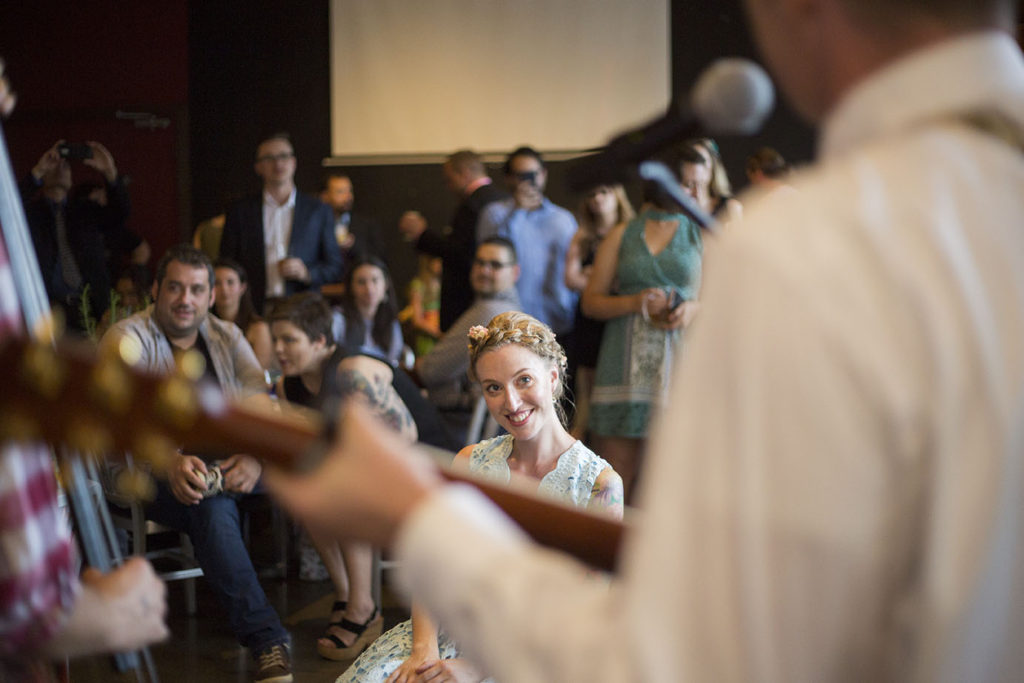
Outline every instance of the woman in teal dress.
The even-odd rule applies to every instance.
[[[581,507],[602,510],[620,519],[623,512],[621,479],[607,463],[568,433],[558,400],[564,392],[565,355],[549,327],[524,313],[510,312],[497,315],[486,328],[478,325],[470,330],[469,346],[471,375],[479,382],[490,414],[509,433],[465,448],[456,457],[456,465],[508,483],[513,473],[538,480],[538,492]],[[484,676],[459,656],[458,647],[414,601],[411,620],[400,624],[383,635],[338,679],[338,683],[399,683],[446,673],[458,680],[482,680]]]
[[[601,243],[582,302],[582,311],[592,318],[606,320],[591,397],[590,431],[596,448],[622,477],[628,503],[639,468],[652,412],[660,404],[666,392],[674,355],[678,350],[684,330],[696,313],[701,276],[702,245],[699,227],[686,216],[648,203],[637,217],[625,225],[617,226]]]

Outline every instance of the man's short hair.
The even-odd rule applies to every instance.
[[[323,336],[328,346],[335,344],[332,329],[333,318],[331,308],[319,293],[311,292],[303,292],[291,296],[283,302],[275,306],[269,317],[270,324],[280,321],[289,322],[306,334],[311,342]]]
[[[336,169],[327,171],[323,176],[322,183],[320,189],[321,192],[327,190],[331,180],[336,179],[345,179],[351,181],[350,175],[346,172]]]
[[[493,245],[505,248],[509,253],[511,257],[511,264],[518,264],[518,260],[516,250],[514,244],[507,238],[499,236],[493,236],[483,239],[478,243],[478,247],[486,245]]]
[[[472,150],[464,149],[455,152],[449,156],[446,162],[453,170],[459,173],[469,173],[475,176],[483,176],[486,172],[485,165],[481,156]]]
[[[279,131],[270,134],[259,141],[256,148],[256,154],[258,155],[260,147],[262,147],[265,143],[276,140],[280,140],[285,142],[294,148],[289,132],[283,131]]]
[[[788,171],[788,166],[785,160],[779,152],[773,148],[769,147],[762,147],[747,159],[746,164],[746,170],[749,175],[760,171],[765,177],[772,178],[777,178],[785,175]]]
[[[522,156],[531,157],[537,161],[541,168],[545,168],[545,164],[541,154],[534,148],[527,146],[521,146],[508,155],[504,164],[503,169],[505,175],[511,175],[511,163],[514,158]]]
[[[209,284],[212,289],[214,282],[214,270],[212,262],[204,252],[187,243],[182,243],[170,247],[164,254],[157,265],[155,282],[158,288],[162,286],[170,262],[175,261],[196,268],[205,268],[208,273]]]

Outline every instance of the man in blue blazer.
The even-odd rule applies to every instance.
[[[254,168],[263,181],[263,193],[240,200],[228,209],[219,255],[233,258],[244,266],[248,274],[253,301],[258,311],[263,312],[267,299],[281,298],[306,289],[318,289],[321,285],[341,280],[343,266],[342,256],[335,237],[331,210],[316,198],[297,192],[294,182],[296,163],[294,151],[287,134],[281,133],[263,140],[258,146]]]

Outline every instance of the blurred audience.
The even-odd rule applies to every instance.
[[[320,194],[320,199],[331,208],[334,219],[334,233],[345,262],[349,263],[369,255],[386,261],[386,255],[381,237],[379,224],[374,220],[362,214],[353,212],[355,196],[352,182],[349,176],[339,171],[331,171],[326,176]]]
[[[733,197],[733,192],[726,168],[722,160],[718,144],[710,138],[699,138],[688,141],[685,146],[697,152],[704,160],[705,165],[710,171],[710,176],[707,181],[705,203],[701,206],[722,224],[726,224],[739,220],[742,216],[742,204]],[[684,174],[682,163],[680,169],[680,176]]]
[[[493,183],[487,173],[481,156],[470,150],[461,150],[452,154],[443,165],[442,170],[447,187],[461,200],[446,230],[429,229],[425,218],[418,211],[408,211],[401,217],[398,228],[406,239],[414,243],[419,252],[441,257],[443,261],[441,299],[441,331],[447,330],[473,302],[472,291],[466,287],[477,244],[477,227],[481,213],[488,204],[508,197],[505,191]]]
[[[699,226],[672,207],[658,205],[660,194],[649,185],[645,185],[645,204],[639,216],[613,229],[600,245],[583,297],[583,313],[607,321],[602,339],[591,398],[589,427],[594,445],[623,478],[628,503],[640,468],[652,414],[664,401],[672,365],[685,329],[697,312],[703,248]]]
[[[515,250],[510,241],[500,237],[492,237],[482,241],[478,247],[470,273],[470,285],[475,297],[474,303],[451,325],[431,351],[416,361],[415,370],[431,401],[439,410],[451,434],[461,444],[466,444],[465,435],[478,394],[467,373],[469,360],[465,350],[467,334],[472,327],[485,324],[495,316],[504,312],[521,310],[516,285],[520,270]]]
[[[477,231],[478,240],[497,235],[508,238],[515,247],[522,272],[516,285],[524,312],[528,313],[553,329],[561,339],[572,332],[578,295],[565,284],[564,271],[568,247],[577,228],[576,220],[570,212],[552,203],[544,194],[547,178],[547,171],[541,154],[531,147],[520,147],[509,154],[504,166],[505,181],[513,197],[488,205],[482,213]]]
[[[598,247],[612,229],[631,220],[635,213],[622,184],[598,186],[590,190],[580,202],[576,215],[579,227],[570,244],[565,264],[565,285],[575,292],[582,295],[589,281]],[[569,360],[568,376],[575,379],[575,410],[571,432],[575,438],[585,438],[589,416],[590,394],[605,322],[586,315],[582,312],[581,306],[577,304],[574,327],[573,348],[566,348]]]
[[[19,184],[27,219],[46,291],[52,305],[63,313],[69,329],[83,332],[105,312],[109,304],[112,277],[108,268],[107,252],[129,247],[129,251],[140,245],[141,240],[125,227],[130,208],[126,181],[118,172],[114,159],[106,147],[96,142],[67,145],[62,139],[49,148]],[[72,163],[79,163],[100,173],[106,184],[106,203],[102,205],[87,196],[71,197],[72,179]],[[87,301],[82,302],[82,293],[88,290]],[[88,317],[84,313],[83,302],[88,305]]]
[[[442,259],[421,253],[418,258],[418,273],[410,282],[408,288],[409,305],[399,315],[400,321],[407,327],[415,357],[422,357],[431,350],[441,334],[440,323],[440,306]]]
[[[267,371],[276,372],[278,367],[274,354],[270,328],[267,322],[257,314],[252,300],[246,271],[237,261],[223,256],[214,262],[214,280],[215,298],[211,312],[220,319],[235,323],[242,331],[251,346],[261,366]]]
[[[342,277],[343,261],[334,233],[333,219],[330,209],[315,197],[298,192],[294,182],[296,163],[293,147],[287,134],[277,133],[261,141],[257,148],[254,169],[263,182],[261,193],[238,201],[227,210],[219,254],[234,259],[244,267],[250,279],[250,290],[257,313],[263,313],[268,299],[272,301],[308,289],[318,289],[321,285],[338,281]]]
[[[376,257],[367,256],[351,264],[341,301],[340,310],[336,310],[334,317],[333,336],[342,345],[378,356],[394,366],[398,365],[401,359],[404,342],[397,314],[396,296],[390,274],[385,263]]]

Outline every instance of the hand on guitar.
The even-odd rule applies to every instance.
[[[381,547],[389,545],[402,522],[410,513],[442,480],[434,463],[387,430],[359,402],[350,402],[339,427],[340,439],[314,473],[301,475],[289,474],[275,468],[269,468],[264,479],[268,487],[294,516],[314,530],[338,539],[367,541]]]
[[[45,645],[45,654],[52,658],[68,657],[99,652],[115,652],[136,650],[149,644],[167,639],[169,632],[164,621],[166,614],[166,586],[156,575],[149,562],[141,558],[132,558],[119,568],[104,574],[89,568],[82,574],[82,589],[63,628]]]

